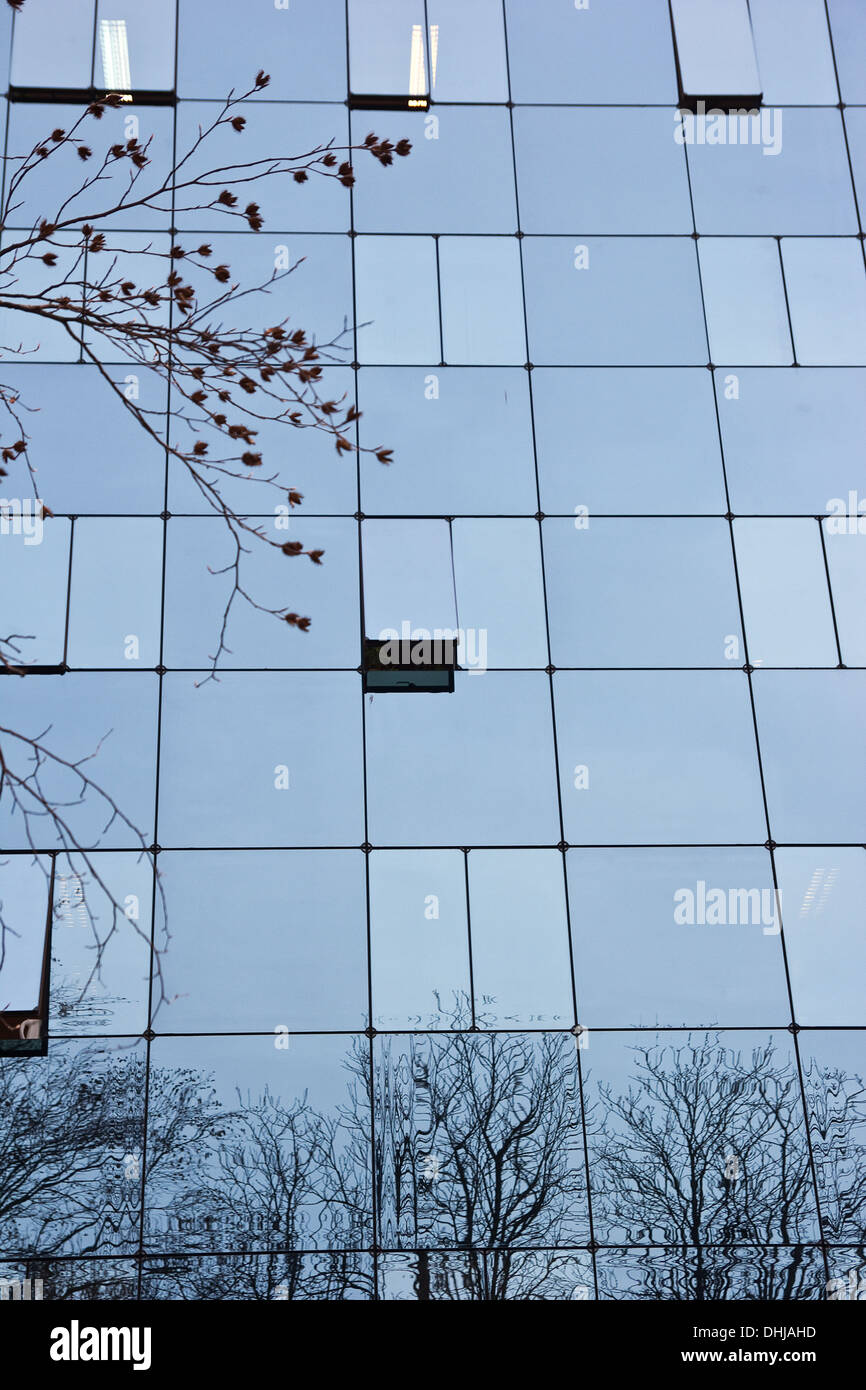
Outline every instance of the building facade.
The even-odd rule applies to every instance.
[[[14,16],[4,6],[6,193],[20,157],[108,88],[130,95],[88,140],[148,139],[152,168],[170,171],[227,97],[267,71],[238,136],[218,132],[217,162],[252,162],[265,228],[241,230],[209,207],[120,210],[105,222],[109,245],[145,276],[150,249],[204,239],[243,285],[291,271],[248,305],[250,322],[289,320],[329,344],[328,389],[358,406],[357,452],[338,454],[318,432],[261,426],[267,465],[304,498],[289,516],[266,489],[228,482],[233,506],[276,538],[324,549],[322,567],[250,549],[245,572],[256,601],[311,615],[307,633],[240,602],[232,607],[216,679],[209,679],[231,581],[231,535],[160,439],[180,427],[166,382],[118,345],[99,370],[81,337],[14,315],[8,296],[32,293],[45,268],[28,262],[2,290],[3,390],[22,404],[44,524],[10,463],[0,553],[5,631],[27,635],[26,676],[2,679],[1,748],[20,729],[85,767],[114,800],[82,792],[74,768],[44,771],[88,863],[1,796],[6,1034],[0,1272],[62,1299],[817,1299],[863,1296],[864,1093],[866,576],[866,287],[861,209],[866,192],[866,10],[858,0],[758,0],[743,4],[597,0],[29,0]],[[359,145],[369,132],[413,145],[391,168],[355,156],[356,180],[266,178],[261,162],[325,145]],[[2,244],[56,209],[82,180],[73,155],[37,167],[9,208]],[[407,642],[419,671],[375,680],[366,655],[372,642]],[[154,438],[123,407],[120,392],[149,412]],[[456,642],[453,675],[431,647]]]

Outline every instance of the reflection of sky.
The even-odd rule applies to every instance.
[[[179,465],[143,434],[64,334],[27,328],[32,355],[3,365],[4,380],[40,409],[27,417],[40,493],[55,513],[39,546],[0,534],[3,629],[32,635],[24,659],[71,670],[2,684],[2,723],[50,736],[69,757],[85,756],[112,730],[92,767],[161,854],[169,909],[168,994],[152,1051],[160,1066],[212,1069],[226,1103],[238,1087],[337,1105],[350,1032],[446,1028],[472,1000],[481,1030],[571,1028],[577,1015],[591,1029],[591,1076],[627,1086],[629,1029],[725,1027],[788,1039],[791,991],[797,1022],[821,1030],[863,1025],[863,673],[866,651],[863,596],[866,536],[818,525],[832,498],[864,507],[866,294],[854,199],[866,197],[865,22],[850,0],[829,4],[845,110],[841,113],[823,3],[750,0],[758,71],[767,103],[784,106],[781,149],[675,142],[676,72],[666,0],[612,0],[581,10],[559,0],[506,0],[507,53],[500,0],[349,0],[349,80],[354,93],[407,94],[412,50],[435,30],[436,78],[430,111],[347,110],[346,16],[341,0],[239,8],[225,0],[180,0],[177,109],[131,103],[106,116],[92,143],[120,139],[133,116],[163,169],[176,130],[180,145],[263,65],[273,82],[252,104],[245,133],[219,135],[216,160],[255,159],[376,133],[413,140],[413,155],[389,168],[358,158],[354,193],[333,182],[250,184],[268,219],[260,237],[199,210],[178,210],[179,239],[200,233],[243,284],[268,280],[276,264],[301,262],[287,280],[231,312],[261,327],[287,316],[325,342],[348,328],[325,394],[359,400],[361,444],[395,449],[392,466],[337,455],[324,439],[261,424],[266,465],[305,496],[286,527],[267,488],[225,484],[232,504],[257,515],[269,538],[323,548],[324,566],[264,550],[244,558],[244,573],[258,601],[313,617],[308,635],[241,607],[229,619],[223,678],[198,688],[218,639],[232,545]],[[19,86],[87,86],[97,17],[126,20],[133,85],[164,89],[175,67],[173,6],[70,0],[29,0],[19,17],[11,73]],[[126,924],[86,1005],[69,1003],[89,961],[86,935],[60,921],[52,945],[56,1032],[139,1034],[147,1023],[146,949]],[[469,675],[465,640],[453,694],[361,694],[361,638],[403,625],[483,634],[487,673]],[[672,900],[680,888],[770,889],[776,867],[785,940],[755,924],[677,925]],[[153,886],[130,832],[87,805],[68,811],[119,896],[135,895],[148,934]],[[23,853],[0,871],[3,908],[32,929],[9,947],[0,994],[18,999],[41,963],[42,902]],[[168,236],[168,212],[117,216],[110,229],[140,279],[155,274],[142,249]],[[749,51],[713,47],[699,23],[688,80],[750,82]],[[67,195],[80,171],[73,158],[42,164],[13,223],[25,224]],[[71,106],[12,103],[9,152],[72,118]],[[814,1033],[817,1064],[861,1070],[855,1040]],[[136,400],[164,413],[166,386],[135,366]],[[0,846],[24,850],[23,827],[0,810]],[[608,1276],[619,1291],[644,1277],[622,1264]],[[128,389],[130,363],[112,360],[111,377]],[[292,1030],[288,1053],[273,1048],[274,1028]],[[75,779],[51,774],[53,791],[68,795]]]

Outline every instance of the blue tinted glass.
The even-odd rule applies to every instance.
[[[830,0],[829,7],[830,24],[834,45],[834,52],[840,83],[842,99],[849,103],[863,103],[866,99],[866,83],[863,78],[866,67],[866,16],[857,0]]]
[[[793,358],[777,242],[768,238],[702,238],[698,243],[711,353],[715,362],[738,364],[790,364]]]
[[[359,232],[513,233],[517,227],[510,124],[507,110],[483,107],[451,107],[432,114],[365,111],[352,114],[353,140],[362,142],[368,131],[411,139],[413,152],[390,168],[357,156],[357,183],[354,195],[354,225]],[[468,151],[484,149],[483,160],[472,159]]]
[[[818,1026],[832,1019],[854,1026],[862,1026],[864,1007],[859,981],[862,976],[864,949],[862,926],[862,907],[866,876],[866,856],[862,848],[833,847],[781,848],[775,855],[781,897],[786,949],[796,1016],[801,1023]]]
[[[812,518],[806,519],[738,519],[734,524],[737,564],[744,611],[749,660],[753,666],[835,666],[838,659],[819,526]]]
[[[367,1009],[363,855],[358,851],[231,852],[169,853],[159,857],[172,943],[163,963],[169,1000],[158,1022],[162,1029],[175,1032],[212,1031],[251,1031],[278,1036],[276,1029],[350,1029],[365,1026]],[[255,916],[256,929],[251,937],[236,930],[238,922]]]
[[[559,838],[548,680],[542,673],[461,672],[456,675],[453,695],[367,695],[367,778],[370,832],[375,842],[384,845],[551,844]]]
[[[237,12],[229,6],[212,4],[210,0],[180,0],[178,59],[178,89],[180,96],[224,99],[230,91],[247,91],[263,63],[272,80],[262,95],[280,99],[329,101],[344,100],[346,73],[345,5],[342,0],[295,0],[290,5],[252,4],[245,9],[242,25],[237,22]]]
[[[596,1126],[588,1125],[594,1224],[607,1243],[710,1242],[754,1240],[757,1234],[768,1243],[778,1243],[780,1238],[814,1240],[817,1223],[796,1058],[790,1037],[781,1030],[776,1033],[761,1032],[644,1034],[641,1038],[616,1033],[591,1035],[592,1076],[586,1100],[603,1100]],[[659,1152],[664,1155],[661,1169],[654,1167]],[[684,1265],[684,1251],[676,1259]]]
[[[687,173],[683,154],[674,141],[672,111],[651,110],[549,107],[526,107],[515,110],[515,138],[522,226],[529,233],[689,233],[692,229]]]
[[[862,440],[866,427],[866,394],[863,371],[742,369],[735,372],[715,372],[717,399],[732,507],[736,513],[801,513],[813,515],[827,511],[830,499],[838,499],[838,510],[845,511],[850,487],[861,465]]]
[[[443,514],[500,512],[530,514],[537,506],[528,379],[524,369],[378,368],[359,372],[360,433],[362,446],[368,449],[387,444],[395,450],[393,464],[384,466],[368,453],[361,460],[363,510],[367,513]],[[484,418],[485,444],[479,449],[473,430],[479,416]]]
[[[476,1018],[483,1027],[493,1028],[523,1024],[530,1027],[570,1027],[574,1021],[572,994],[569,985],[569,941],[562,859],[556,850],[525,850],[521,851],[474,851],[468,856],[473,967]]]
[[[240,556],[239,579],[251,602],[236,594],[225,630],[225,667],[293,668],[298,667],[357,666],[359,617],[357,525],[352,521],[306,516],[279,516],[249,522],[264,531],[264,538],[242,537],[246,552]],[[223,518],[173,518],[167,527],[165,640],[164,657],[167,666],[207,669],[216,651],[224,615],[234,587],[235,542]],[[279,547],[292,542],[324,552],[320,565],[313,564],[306,555],[286,556]],[[312,620],[307,632],[286,624],[282,616],[289,611]]]
[[[757,762],[746,677],[735,670],[727,672],[558,672],[554,678],[560,772],[566,839],[570,844],[673,844],[757,842],[765,838]]]
[[[362,837],[360,762],[357,746],[359,678],[353,674],[227,674],[218,682],[196,687],[192,674],[165,677],[161,750],[160,835],[166,846],[237,844],[245,846],[361,844]],[[328,784],[346,789],[345,794],[325,802],[317,793]],[[239,832],[239,813],[246,827]]]
[[[684,365],[707,360],[696,260],[692,244],[687,240],[652,238],[602,238],[580,239],[532,237],[524,241],[529,348],[532,362],[569,364]],[[624,300],[629,303],[629,314],[621,315],[616,308]]]
[[[435,242],[429,237],[402,237],[362,236],[355,241],[358,347],[361,361],[368,363],[439,362],[441,355],[437,283],[437,262]]]
[[[513,100],[523,102],[579,101],[600,104],[620,102],[655,103],[673,102],[676,98],[676,81],[668,9],[660,0],[615,0],[602,6],[583,5],[576,7],[553,0],[542,0],[529,8],[519,0],[507,0],[506,15]]]
[[[863,672],[856,671],[758,672],[753,677],[758,725],[769,806],[769,817],[775,838],[795,843],[862,842],[866,819],[858,789],[863,741],[858,738],[864,697]],[[812,740],[820,747],[820,757],[796,761],[789,756],[791,747],[807,747]]]
[[[780,935],[781,918],[773,886],[770,858],[764,849],[572,850],[568,852],[568,888],[573,927],[578,1016],[587,1028],[722,1025],[747,1025],[757,1017],[783,1025],[789,1010]]]
[[[560,666],[724,666],[740,631],[729,529],[724,520],[584,518],[585,528],[565,519],[548,519],[544,524],[545,559],[553,664]],[[690,583],[683,585],[683,575],[690,575]]]
[[[862,250],[855,239],[786,238],[781,242],[793,334],[798,360],[806,364],[818,363],[846,365],[866,362],[866,284],[864,280]]]
[[[520,298],[520,254],[517,239],[471,237],[443,237],[439,243],[443,353],[444,360],[459,363],[519,363],[525,360],[526,332]]]
[[[270,243],[270,231],[315,232],[347,232],[350,226],[349,192],[337,179],[313,170],[305,183],[298,183],[284,173],[270,177],[263,173],[272,161],[313,154],[331,142],[339,151],[342,162],[348,142],[348,125],[345,109],[314,104],[261,103],[246,109],[244,130],[239,133],[225,124],[215,131],[183,167],[178,180],[209,176],[210,172],[240,166],[237,171],[243,178],[241,208],[251,201],[258,202],[265,221],[264,235]],[[243,216],[228,219],[224,211],[200,206],[208,201],[199,190],[176,188],[176,223],[179,228],[248,230]],[[200,128],[208,129],[221,113],[222,103],[183,102],[178,109],[178,149],[183,154],[195,144]],[[220,179],[215,173],[208,196],[215,197],[230,175],[225,172]],[[373,171],[364,166],[365,177]]]
[[[866,576],[866,521],[861,514],[856,519],[852,516],[830,519],[823,523],[834,609],[838,629],[842,660],[848,666],[866,666],[866,623],[862,601]]]
[[[158,664],[160,648],[160,615],[159,586],[163,557],[163,525],[156,518],[78,518],[75,523],[71,573],[67,661],[72,667],[153,667]]]
[[[16,17],[12,61],[11,80],[15,85],[50,87],[87,87],[91,79],[91,62],[94,22],[95,0],[48,0],[39,7],[22,7]]]
[[[706,370],[646,369],[534,370],[531,383],[543,511],[574,514],[577,509],[620,514],[725,512],[724,483],[710,379]]]
[[[697,230],[702,234],[770,235],[855,234],[856,216],[840,112],[829,110],[764,108],[758,117],[724,118],[720,132],[725,139],[709,144],[710,128],[707,124],[703,143],[697,133],[687,147]]]
[[[763,104],[835,104],[838,99],[825,7],[821,0],[792,0],[782,8],[772,0],[750,0],[750,10],[763,92]]]
[[[371,953],[374,1027],[381,1028],[448,1028],[452,1022],[455,1002],[468,999],[470,975],[469,944],[464,856],[456,851],[374,851],[369,857]]]
[[[0,498],[0,584],[5,595],[4,622],[15,636],[11,655],[22,665],[59,663],[63,660],[69,572],[70,524],[59,518],[43,518],[40,509],[33,499]]]

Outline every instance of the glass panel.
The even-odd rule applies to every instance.
[[[673,103],[676,98],[676,83],[668,6],[661,0],[606,0],[605,5],[582,5],[579,9],[560,0],[537,0],[529,7],[521,0],[507,0],[506,9],[512,99],[519,103],[573,102],[578,94],[583,103]]]
[[[367,1041],[335,1036],[275,1035],[269,1026],[262,1037],[159,1038],[152,1044],[146,1182],[145,1246],[152,1250],[308,1249],[369,1245],[369,1109],[363,1087],[359,1093],[358,1066],[369,1065]]]
[[[39,6],[24,6],[16,13],[12,60],[11,81],[15,86],[61,87],[88,87],[91,79],[91,58],[93,38],[95,0],[46,0]]]
[[[160,787],[160,841],[169,846],[359,845],[363,839],[360,733],[359,676],[352,674],[244,674],[230,672],[196,690],[192,675],[169,675],[164,681]]]
[[[693,98],[757,97],[761,92],[747,0],[670,0],[682,94]]]
[[[144,90],[171,90],[174,86],[175,58],[175,0],[149,0],[145,10],[136,0],[98,0],[94,84],[113,91]]]
[[[163,523],[156,519],[134,518],[97,519],[79,518],[75,524],[70,594],[68,662],[72,667],[154,667],[159,663],[160,639],[160,592],[163,551]]]
[[[823,523],[836,621],[838,626],[842,660],[847,666],[866,666],[866,614],[864,610],[863,597],[866,590],[866,520],[861,513],[856,520],[834,518]]]
[[[389,628],[408,638],[415,629],[424,629],[431,634],[436,629],[457,629],[450,534],[448,523],[441,520],[429,521],[384,520],[364,522],[362,529],[364,580],[364,630],[367,637],[375,638]]]
[[[838,658],[819,528],[815,520],[811,519],[738,519],[734,524],[738,573],[744,610],[749,662],[755,666],[836,666]]]
[[[801,368],[797,371],[756,369],[716,374],[717,394],[732,509],[738,513],[802,513],[813,516],[828,510],[828,499],[841,499],[844,511],[852,478],[860,477],[866,428],[866,375],[863,371]]]
[[[567,854],[569,900],[573,927],[578,1016],[587,1028],[720,1025],[745,1026],[759,1018],[785,1027],[790,1014],[770,856],[762,849],[697,849],[571,850]]]
[[[862,250],[855,239],[785,238],[781,243],[794,339],[798,360],[804,363],[855,364],[866,362],[866,279],[864,275]]]
[[[702,237],[698,243],[712,359],[718,363],[791,364],[793,357],[777,241],[771,239],[745,238],[727,239]]]
[[[796,1017],[802,1025],[819,1026],[837,1023],[858,1027],[866,1023],[866,1011],[861,984],[866,963],[866,938],[863,931],[863,904],[866,899],[866,855],[861,848],[834,847],[784,848],[776,851],[775,858],[781,896],[787,957]]]
[[[766,838],[747,680],[741,671],[696,671],[592,672],[559,672],[553,677],[557,715],[557,733],[566,840],[574,845],[758,843]]]
[[[570,962],[562,857],[557,850],[474,851],[468,856],[473,967],[476,1019],[485,1028],[513,1028],[520,1025],[536,1028],[570,1028],[574,1023],[573,997],[569,982]]]
[[[158,1027],[174,1032],[207,1031],[345,1030],[366,1026],[367,1005],[364,864],[361,852],[285,851],[278,853],[230,851],[218,853],[167,853],[160,856],[171,940],[163,965],[170,1003],[159,1017]],[[254,933],[237,930],[242,921],[255,921]]]
[[[154,754],[156,746],[158,679],[153,673],[123,671],[115,673],[70,673],[60,676],[35,676],[23,679],[3,678],[4,723],[26,738],[40,738],[45,749],[70,763],[87,759],[84,769],[95,785],[80,801],[81,783],[77,774],[52,762],[46,766],[41,780],[46,797],[56,804],[67,802],[63,817],[82,848],[139,848],[141,843],[134,830],[119,818],[113,818],[110,803],[96,791],[101,787],[144,836],[147,844],[152,842],[155,782]],[[20,814],[10,818],[8,800],[0,804],[0,842],[10,848],[27,848],[27,835]],[[37,848],[54,849],[60,842],[49,821],[42,817],[32,827],[38,837]],[[27,765],[27,748],[22,743],[13,756],[20,775]]]
[[[587,1239],[586,1188],[575,1040],[566,1034],[459,1034],[377,1038],[373,1046],[373,1086],[381,1226],[391,1247],[472,1246],[506,1251],[512,1247],[574,1245]]]
[[[243,1301],[366,1301],[373,1298],[375,1289],[372,1257],[364,1253],[340,1251],[332,1254],[270,1253],[262,1255],[244,1253],[228,1255],[201,1256],[185,1259],[172,1255],[169,1259],[142,1262],[142,1298],[150,1300]],[[230,1229],[235,1222],[232,1214],[209,1217],[206,1210],[198,1219],[214,1230]]]
[[[70,523],[59,518],[42,518],[40,509],[34,499],[1,497],[0,502],[0,591],[4,596],[3,638],[14,637],[14,642],[4,641],[3,647],[20,665],[57,664],[63,661],[69,567]]]
[[[444,237],[439,241],[442,311],[443,353],[445,360],[460,363],[519,363],[526,360],[526,339],[521,290],[520,252],[517,239],[469,237]]]
[[[245,128],[240,134],[225,125],[208,136],[201,149],[183,166],[182,179],[200,177],[215,169],[238,167],[235,175],[244,181],[236,187],[241,208],[256,200],[264,216],[266,248],[256,247],[257,255],[278,258],[273,242],[281,241],[276,232],[347,232],[350,225],[350,193],[337,179],[312,171],[303,185],[284,175],[253,177],[248,165],[266,167],[269,161],[283,161],[315,151],[331,142],[344,152],[338,156],[342,163],[349,138],[346,109],[317,104],[257,102],[244,108]],[[198,190],[176,191],[176,225],[181,228],[249,230],[243,215],[230,219],[225,212],[199,207],[206,200]],[[183,156],[195,143],[200,127],[208,128],[221,112],[220,103],[183,102],[178,111],[178,149]],[[391,175],[371,159],[357,160],[360,185],[378,170]],[[292,262],[303,253],[290,244]],[[221,183],[214,181],[213,198],[220,192]]]
[[[637,1248],[600,1251],[596,1259],[600,1299],[693,1302],[819,1300],[824,1298],[825,1270],[820,1250],[802,1246],[702,1246],[697,1247]]]
[[[781,7],[776,0],[750,0],[750,9],[765,105],[836,104],[838,96],[823,0],[789,0]]]
[[[596,1124],[588,1124],[589,1164],[595,1235],[602,1243],[653,1243],[662,1240],[716,1244],[815,1239],[818,1230],[796,1058],[790,1037],[781,1030],[773,1034],[762,1032],[648,1035],[635,1042],[633,1034],[592,1034],[593,1083],[585,1099],[587,1115],[592,1101],[600,1101]]]
[[[426,9],[430,30],[430,48],[432,96],[440,102],[474,101],[479,102],[505,102],[509,97],[502,7],[499,0],[473,0],[468,6],[464,0],[427,0]]]
[[[275,99],[344,101],[346,91],[346,29],[344,0],[293,0],[289,5],[259,4],[245,6],[242,24],[233,5],[214,5],[212,0],[180,0],[178,59],[178,89],[181,96],[224,99],[230,90],[247,90],[264,63],[272,81],[261,95]]]
[[[523,241],[530,357],[536,363],[619,365],[705,363],[707,356],[696,261],[692,244],[688,240],[653,238],[593,238],[576,242],[570,238],[531,238]],[[622,303],[629,303],[628,315],[621,312]]]
[[[866,673],[859,671],[820,671],[778,672],[758,670],[752,678],[771,826],[775,839],[799,844],[862,842],[866,837],[866,818],[861,791],[864,762],[862,731],[862,712],[866,698]],[[820,749],[820,756],[792,758],[791,749]]]
[[[545,566],[551,630],[551,655],[554,666],[606,666],[723,666],[740,656],[738,605],[729,530],[724,520],[680,519],[635,520],[586,518],[587,525],[579,530],[570,519],[548,519],[544,524]]]
[[[866,103],[866,16],[858,0],[830,0],[829,7],[830,24],[834,47],[834,54],[839,76],[842,99],[848,103]]]
[[[240,582],[253,601],[268,610],[288,611],[312,618],[310,629],[304,632],[287,625],[271,611],[259,611],[238,594],[233,601],[225,634],[227,650],[220,662],[223,666],[279,669],[330,666],[357,667],[359,659],[358,535],[356,522],[300,515],[250,521],[265,532],[266,541],[247,536],[241,538],[247,553],[240,558]],[[170,667],[207,669],[217,648],[224,614],[234,586],[235,543],[223,518],[172,518],[167,529],[165,638],[164,661]],[[289,558],[266,542],[300,542],[306,549],[323,549],[321,565],[314,565],[304,554]]]
[[[365,513],[464,514],[496,512],[529,514],[537,509],[528,374],[522,369],[444,368],[434,370],[393,368],[363,370],[359,373],[360,439],[365,448],[386,445],[394,449],[393,466],[385,467],[368,454],[361,457],[362,507]],[[475,434],[479,418],[484,420],[484,446],[479,451]]]
[[[726,123],[724,143],[689,141],[688,158],[697,229],[701,234],[760,235],[856,234],[857,221],[840,112],[832,110],[789,108],[763,110],[761,116],[733,125],[733,117]]]
[[[500,667],[543,667],[548,663],[543,586],[538,526],[534,520],[489,519],[472,521],[457,519],[453,525],[458,614],[464,636],[459,647],[459,665],[478,671]]]
[[[95,874],[76,861],[81,872],[72,872],[68,860],[58,860],[54,889],[51,949],[51,1034],[140,1035],[148,1025],[148,989],[151,966],[151,929],[153,886],[153,863],[139,854],[116,853],[93,855]],[[157,934],[156,948],[167,957],[164,938]],[[120,907],[117,918],[106,888]]]
[[[100,175],[100,186],[84,188],[111,147],[135,137],[145,147],[150,164],[143,172],[136,192],[128,195],[127,202],[157,187],[170,176],[173,151],[174,117],[170,109],[125,104],[117,109],[107,109],[98,122],[88,118],[79,131],[80,138],[93,150],[93,158],[84,164],[71,144],[55,149],[26,175],[14,196],[9,226],[27,228],[44,215],[53,221],[68,200],[63,216],[86,219],[115,207],[127,193],[131,166],[127,160],[109,160],[106,172]],[[82,114],[81,105],[11,104],[8,143],[11,156],[25,156],[56,129],[70,130]],[[136,206],[101,219],[106,227],[168,228],[171,223],[171,195],[160,200],[164,211]],[[163,276],[150,266],[148,284]]]
[[[383,237],[361,236],[354,242],[356,279],[359,360],[370,363],[435,363],[441,359],[437,282],[436,248],[432,237]]]
[[[430,91],[425,44],[425,9],[423,0],[349,0],[348,13],[351,92],[362,94],[398,94],[422,97]]]
[[[723,513],[726,508],[716,419],[709,376],[703,369],[575,369],[535,370],[532,375],[533,406],[543,511],[573,515],[580,506],[590,513]]]
[[[692,223],[685,161],[671,134],[673,127],[670,110],[645,109],[525,107],[514,112],[515,142],[523,230],[530,233],[691,233]]]
[[[866,1117],[863,1104],[864,1032],[835,1030],[831,1032],[807,1032],[801,1045],[806,1106],[810,1121],[819,1200],[824,1218],[825,1239],[859,1243],[858,1252],[849,1249],[840,1282],[834,1289],[836,1296],[851,1298],[849,1271],[863,1265],[863,1246],[862,1194],[866,1172]],[[862,1299],[862,1284],[858,1282],[858,1298]]]
[[[29,453],[38,471],[38,484],[42,497],[54,513],[155,513],[163,509],[164,450],[153,440],[122,401],[125,394],[149,415],[151,425],[161,434],[162,422],[158,415],[166,409],[167,387],[155,374],[136,365],[134,370],[108,369],[107,375],[121,388],[117,395],[95,366],[4,365],[3,383],[20,393],[30,440]],[[11,491],[8,479],[4,491]]]
[[[80,329],[76,323],[68,328],[60,321],[3,308],[0,312],[0,341],[14,345],[9,352],[27,362],[78,362],[80,355]],[[81,266],[75,269],[78,258],[67,242],[56,247],[57,263],[52,272],[54,278],[47,284],[45,267],[32,256],[19,260],[14,269],[14,293],[22,298],[43,295],[50,286],[65,286],[56,292],[66,294],[77,305],[81,300]],[[16,238],[16,232],[8,231],[1,236],[4,246],[9,247]],[[7,280],[6,289],[12,286]]]
[[[370,837],[375,844],[450,846],[478,844],[553,844],[559,840],[548,681],[543,673],[487,673],[483,678],[457,672],[453,695],[367,696],[367,773]]]
[[[38,1014],[46,940],[50,860],[39,860],[29,855],[16,855],[0,858],[0,1016],[8,1011]],[[0,1018],[0,1044],[13,1040],[17,1036],[12,1024]]]
[[[866,198],[866,109],[847,107],[845,113],[845,125],[854,180],[861,205]]]
[[[141,1198],[141,1158],[144,1129],[146,1047],[143,1041],[122,1049],[110,1045],[102,1050],[94,1039],[81,1043],[59,1040],[45,1057],[3,1067],[4,1109],[15,1105],[24,1123],[39,1133],[39,1144],[20,1144],[15,1159],[19,1198],[6,1206],[0,1222],[0,1240],[5,1250],[40,1250],[60,1254],[131,1254],[138,1248]]]
[[[435,115],[370,111],[352,113],[353,140],[361,142],[369,131],[410,139],[413,147],[408,158],[395,160],[395,167],[386,168],[374,160],[356,157],[357,182],[354,191],[354,225],[359,232],[442,233],[513,233],[517,226],[511,132],[508,110],[479,107],[440,109]],[[471,150],[484,150],[483,160],[467,157]]]
[[[470,997],[470,973],[464,856],[454,851],[373,852],[369,857],[371,952],[374,1026],[380,1029],[421,1028],[449,1028]]]
[[[349,514],[357,510],[357,460],[349,453],[337,455],[331,435],[316,429],[297,430],[285,422],[262,420],[258,422],[257,449],[263,454],[262,480],[257,483],[248,475],[239,479],[202,470],[204,478],[218,479],[221,496],[240,514],[252,512],[274,519],[277,515],[283,520],[289,486],[303,496],[303,512],[296,517],[328,512]],[[169,463],[169,508],[173,514],[184,513],[213,515],[213,510],[191,477],[187,468],[174,458]],[[322,398],[348,404],[354,399],[353,374],[348,367],[327,366],[319,382]],[[336,320],[322,318],[322,338],[330,337]],[[313,332],[321,314],[315,314],[302,326]],[[275,488],[266,483],[269,476],[275,478]],[[389,445],[388,437],[375,443]],[[290,528],[298,525],[292,518]]]

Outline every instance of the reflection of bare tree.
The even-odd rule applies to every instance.
[[[590,1256],[573,1249],[589,1240],[575,1040],[568,1034],[507,1034],[460,1032],[357,1039],[348,1047],[346,1096],[327,1114],[306,1097],[240,1096],[229,1107],[218,1102],[209,1078],[194,1070],[152,1068],[149,1080],[144,1232],[146,1296],[192,1300],[365,1298],[371,1296],[373,1213],[377,1212],[380,1248],[397,1253],[380,1256],[386,1297],[501,1300],[591,1298]],[[784,1300],[823,1296],[823,1265],[816,1251],[812,1175],[796,1069],[770,1043],[745,1055],[703,1034],[677,1046],[637,1046],[627,1090],[602,1085],[587,1118],[596,1239],[632,1248],[603,1254],[599,1274],[601,1293],[612,1298]],[[59,1047],[46,1060],[0,1066],[0,1102],[8,1119],[0,1144],[0,1259],[45,1280],[53,1297],[80,1297],[107,1286],[115,1271],[105,1255],[136,1255],[142,1173],[144,1071],[136,1052],[97,1059],[91,1048]],[[863,1245],[864,1146],[854,1129],[863,1116],[863,1083],[841,1071],[818,1067],[805,1079],[818,1139],[818,1178],[829,1238]],[[125,1291],[136,1270],[132,1259],[119,1277]],[[57,1253],[96,1257],[59,1263]]]
[[[383,1246],[418,1249],[418,1297],[431,1297],[429,1250],[445,1247],[472,1252],[465,1261],[445,1268],[469,1283],[471,1296],[492,1299],[521,1297],[515,1286],[518,1272],[528,1269],[521,1248],[565,1245],[587,1239],[585,1185],[574,1038],[560,1034],[525,1035],[461,1033],[382,1038],[371,1075],[366,1056],[356,1052],[350,1065],[355,1077],[346,1123],[370,1145],[368,1113],[373,1109],[375,1191]]]
[[[797,1066],[779,1057],[772,1040],[745,1056],[708,1034],[679,1046],[636,1046],[634,1071],[627,1093],[616,1095],[610,1086],[600,1085],[599,1126],[591,1136],[595,1228],[601,1241],[680,1247],[679,1260],[642,1256],[647,1297],[716,1298],[743,1283],[743,1256],[731,1258],[731,1247],[751,1245],[764,1248],[755,1266],[754,1298],[785,1299],[803,1296],[804,1287],[814,1289],[814,1263],[806,1252],[771,1252],[772,1245],[792,1246],[818,1238],[814,1185]],[[863,1145],[853,1142],[855,1126],[862,1121],[862,1084],[837,1070],[823,1068],[807,1079],[807,1102],[811,1115],[826,1113],[829,1096],[840,1097],[836,1139],[819,1182],[823,1204],[844,1209],[849,1223],[859,1203],[861,1233],[866,1168]],[[824,1224],[827,1235],[837,1239],[845,1224],[834,1217]]]
[[[144,1130],[144,1068],[141,1056],[117,1053],[106,1061],[91,1049],[60,1046],[45,1061],[7,1062],[0,1067],[0,1111],[5,1119],[0,1134],[0,1248],[4,1257],[45,1258],[59,1251],[85,1254],[133,1250],[137,1244]],[[212,1091],[194,1071],[152,1068],[149,1081],[150,1117],[148,1164],[150,1172],[189,1180],[202,1138],[219,1126]]]

